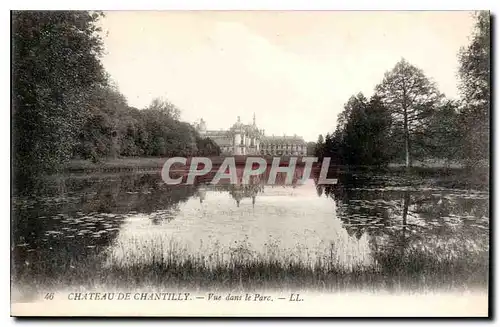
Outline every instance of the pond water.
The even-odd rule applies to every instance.
[[[211,185],[200,182],[195,185],[167,186],[158,174],[116,174],[89,177],[79,176],[52,179],[40,195],[13,198],[12,251],[14,281],[21,283],[43,283],[49,281],[63,285],[82,283],[70,272],[87,270],[86,275],[101,280],[108,269],[134,269],[138,266],[149,268],[160,262],[195,260],[206,268],[243,262],[283,264],[298,263],[303,267],[361,273],[375,268],[387,277],[402,264],[392,258],[406,258],[406,265],[417,262],[416,272],[440,274],[438,280],[453,280],[459,274],[465,275],[455,283],[485,286],[487,277],[489,241],[489,195],[487,191],[444,187],[431,178],[421,179],[418,184],[402,182],[397,176],[377,175],[366,176],[353,174],[340,177],[337,185],[320,185],[312,178],[300,185]],[[92,266],[95,272],[87,272]]]

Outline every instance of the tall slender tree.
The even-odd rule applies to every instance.
[[[398,128],[402,129],[404,135],[405,157],[406,167],[410,168],[412,164],[411,137],[413,133],[424,128],[429,118],[432,114],[436,107],[444,97],[438,90],[435,84],[426,77],[422,70],[410,64],[406,60],[402,59],[392,70],[386,73],[381,84],[377,85],[376,89],[376,93],[384,104],[390,110],[393,121],[393,128]]]
[[[321,158],[324,156],[324,139],[322,134],[320,134],[316,143],[315,150],[315,156]]]

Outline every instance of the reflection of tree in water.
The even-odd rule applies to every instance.
[[[336,214],[343,221],[343,226],[349,234],[359,238],[364,234],[368,235],[372,254],[384,269],[408,269],[415,273],[423,271],[430,265],[443,276],[456,267],[469,260],[475,260],[477,267],[481,267],[483,254],[488,252],[488,231],[489,227],[488,208],[488,195],[480,192],[426,187],[417,188],[390,184],[386,187],[380,184],[368,182],[364,185],[351,179],[344,184],[317,186],[323,190],[317,194],[323,193],[336,202]]]
[[[43,192],[36,192],[37,196],[16,197],[13,201],[12,237],[13,245],[13,267],[15,276],[56,276],[72,269],[78,269],[78,265],[91,260],[99,260],[100,254],[117,236],[124,219],[128,214],[147,213],[155,224],[172,216],[171,212],[177,210],[180,202],[185,201],[195,193],[196,186],[170,186],[165,184],[159,175],[137,175],[115,175],[104,177],[76,178],[47,180]]]
[[[446,232],[450,233],[450,227],[456,226],[460,217],[463,223],[469,223],[488,216],[488,199],[479,193],[474,196],[459,190],[434,190],[430,188],[420,190],[407,187],[375,187],[358,185],[354,187],[340,183],[336,185],[316,185],[321,189],[325,194],[336,202],[338,216],[351,228],[358,230],[357,234],[367,232],[374,234],[381,228],[392,226],[407,226],[407,230],[426,229],[436,230],[441,228],[440,233]]]
[[[324,192],[324,187],[325,189],[324,185],[318,184],[318,180],[316,177],[314,180],[315,184],[318,197],[321,197],[322,196]]]
[[[90,195],[81,200],[84,210],[96,210],[100,212],[108,212],[116,214],[125,214],[131,212],[143,213],[148,214],[153,223],[157,224],[162,220],[171,218],[174,213],[178,211],[179,204],[186,201],[196,193],[196,186],[192,185],[168,185],[164,183],[160,176],[155,174],[147,174],[143,175],[135,175],[117,176],[117,178],[107,179],[102,182],[92,184],[90,194],[87,189],[85,193]]]
[[[380,233],[382,229],[378,228],[389,223],[391,216],[397,210],[397,206],[384,199],[383,195],[374,192],[368,193],[349,188],[345,188],[341,183],[334,185],[317,185],[326,196],[332,198],[336,204],[336,214],[342,221],[344,227],[350,236],[356,236],[359,240],[363,234],[368,232],[371,235]]]
[[[168,185],[164,183],[159,175],[147,174],[146,175],[126,176],[95,184],[97,195],[91,199],[90,204],[95,207],[97,204],[101,210],[107,210],[114,213],[126,213],[132,211],[144,213],[149,213],[170,208],[175,205],[186,200],[195,193],[196,187],[192,185]]]

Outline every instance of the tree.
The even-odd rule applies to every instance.
[[[180,109],[176,107],[176,106],[166,99],[158,98],[154,98],[148,108],[146,109],[154,110],[158,111],[175,120],[179,120],[180,118]]]
[[[464,143],[464,156],[469,166],[477,164],[480,160],[486,160],[489,158],[490,106],[490,16],[488,11],[483,11],[476,14],[476,23],[471,42],[468,46],[461,49],[459,53],[459,60],[460,66],[459,70],[460,88],[463,105],[460,114],[460,119],[463,127]]]
[[[13,106],[12,111],[14,184],[19,191],[29,190],[41,175],[59,172],[70,159],[75,157],[89,159],[96,162],[105,157],[130,156],[159,156],[194,155],[199,151],[208,154],[216,154],[221,151],[212,141],[200,140],[199,135],[190,124],[180,121],[180,109],[166,99],[156,98],[144,111],[129,107],[125,98],[119,91],[103,68],[100,59],[103,47],[97,24],[102,14],[97,12],[69,11],[25,11],[12,13],[13,67]]]
[[[367,101],[366,97],[361,92],[359,94],[350,98],[344,107],[344,111],[346,119],[345,124],[339,125],[341,138],[341,156],[344,162],[349,165],[353,165],[368,164],[363,162],[364,155],[362,149],[366,142],[364,132],[368,131],[365,125],[366,119],[365,120]]]
[[[365,117],[366,121],[365,125],[367,130],[363,132],[366,136],[365,159],[367,164],[380,166],[388,163],[391,158],[390,143],[389,133],[392,122],[391,114],[380,98],[375,95],[370,100],[367,106],[366,116]]]
[[[324,156],[324,139],[322,134],[321,133],[318,137],[318,141],[316,142],[315,151],[315,156],[321,158]]]
[[[96,12],[76,11],[19,11],[12,14],[12,48],[13,102],[12,114],[14,179],[17,186],[35,181],[38,176],[58,170],[72,156],[78,132],[85,123],[86,115],[92,102],[93,90],[107,82],[99,57],[102,52],[102,41],[98,33],[99,29],[97,25],[98,20],[102,15]]]
[[[422,70],[408,63],[406,60],[402,59],[392,70],[386,73],[381,84],[377,85],[376,89],[376,93],[384,104],[391,112],[393,123],[393,128],[402,130],[404,141],[406,167],[411,168],[411,138],[413,133],[417,133],[424,129],[429,118],[432,114],[435,108],[441,101],[443,96],[438,90],[434,83],[429,80],[424,74]]]
[[[458,113],[458,103],[450,100],[438,107],[433,115],[431,116],[424,132],[418,135],[416,139],[417,145],[424,153],[425,157],[439,158],[442,159],[451,160],[460,158],[459,152],[461,148],[460,144],[462,139],[462,135]]]
[[[379,166],[387,163],[389,159],[388,144],[388,132],[391,125],[391,117],[388,111],[379,98],[375,96],[368,101],[360,92],[357,96],[352,96],[346,104],[342,113],[339,115],[343,117],[343,123],[337,126],[335,134],[331,136],[329,142],[327,142],[328,152],[333,153],[338,153],[342,163],[355,166]]]
[[[333,134],[329,133],[328,132],[325,136],[323,148],[323,155],[331,158],[335,151],[334,150],[334,141]]]
[[[74,156],[91,160],[95,162],[104,157],[117,157],[121,151],[121,141],[126,131],[124,126],[130,122],[130,118],[127,116],[128,110],[127,102],[124,96],[114,87],[106,85],[95,89],[92,95],[92,104],[87,112],[85,123],[79,134],[79,142],[75,147]]]
[[[216,156],[220,155],[221,151],[220,147],[211,139],[207,137],[205,138],[202,137],[197,135],[196,138],[197,146],[198,150],[197,155],[202,156]]]
[[[314,142],[307,142],[307,155],[310,156],[314,156],[315,154],[316,143]]]

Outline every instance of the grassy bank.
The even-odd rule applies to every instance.
[[[89,160],[77,159],[71,160],[65,169],[69,172],[103,171],[101,172],[120,170],[150,170],[161,169],[165,161],[165,158],[153,157],[127,157],[123,158],[106,159],[96,163]]]
[[[441,290],[463,291],[473,289],[486,289],[488,281],[488,251],[460,243],[442,244],[432,248],[411,246],[401,249],[375,252],[369,264],[355,264],[347,266],[336,258],[337,249],[332,245],[330,249],[331,254],[311,260],[306,260],[293,255],[254,254],[246,250],[216,252],[204,251],[189,255],[180,246],[154,239],[150,247],[144,247],[134,255],[127,251],[120,252],[121,245],[117,244],[114,251],[101,253],[100,260],[77,260],[69,261],[64,258],[53,258],[51,262],[39,262],[19,267],[14,281],[14,285],[31,292],[65,288],[92,289],[166,289],[187,290],[199,289],[222,290],[281,290],[285,289],[296,290],[349,291],[359,290],[368,291],[392,291],[421,292]],[[141,243],[122,245],[134,247]],[[158,249],[150,252],[151,248]]]
[[[125,157],[121,158],[108,158],[95,163],[89,160],[77,159],[72,159],[64,169],[68,172],[81,172],[94,171],[105,172],[110,171],[159,170],[160,171],[168,157]],[[224,155],[219,157],[211,157],[214,166],[219,165],[224,161]],[[244,164],[246,161],[246,156],[235,156],[237,164]],[[265,156],[268,162],[272,163],[272,156]],[[282,157],[282,162],[287,162],[289,157]]]
[[[126,170],[157,169],[161,169],[167,158],[165,157],[124,157],[120,158],[108,158],[95,163],[89,160],[77,159],[71,160],[65,168],[68,172],[89,171]],[[440,160],[428,160],[424,161],[414,161],[413,168],[417,170],[460,170],[466,168],[459,162],[451,162]],[[380,169],[380,167],[366,166],[360,166],[350,167],[342,166],[337,166],[341,171],[356,170],[367,170]],[[391,163],[385,168],[393,171],[405,170],[405,163]],[[219,164],[223,162],[223,157],[218,157],[217,160],[213,158],[214,164]],[[488,170],[487,162],[480,165],[482,170]],[[244,162],[245,156],[239,156],[239,158]],[[285,163],[288,159],[284,157],[282,159]],[[268,162],[272,161],[270,156]]]

